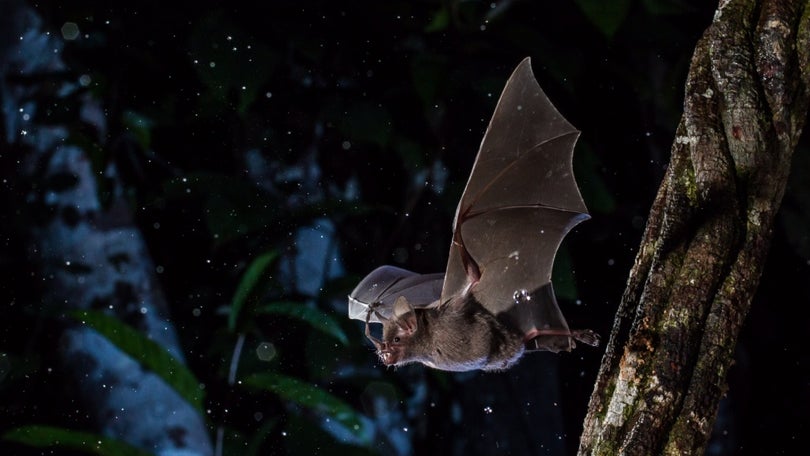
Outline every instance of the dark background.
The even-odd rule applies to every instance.
[[[515,374],[446,374],[412,366],[388,371],[378,364],[359,324],[345,319],[345,297],[364,274],[384,262],[427,273],[443,269],[450,240],[451,217],[503,83],[522,58],[530,55],[537,80],[563,115],[583,132],[574,157],[576,176],[593,219],[575,228],[558,256],[555,285],[570,326],[592,328],[607,337],[652,201],[666,167],[682,105],[684,82],[694,44],[711,20],[716,4],[693,1],[463,2],[405,1],[203,2],[131,2],[115,6],[93,1],[41,1],[33,4],[56,35],[68,21],[78,25],[79,38],[65,42],[67,73],[104,105],[108,129],[92,156],[98,167],[113,160],[126,186],[128,202],[153,256],[192,370],[207,389],[211,428],[226,423],[231,449],[255,438],[261,454],[320,454],[441,450],[454,453],[495,454],[490,437],[467,431],[485,429],[489,420],[520,420],[505,411],[513,407],[528,416],[540,408],[557,408],[544,422],[499,423],[506,428],[521,427],[525,440],[542,440],[546,454],[574,453],[602,349],[580,348],[572,354],[527,356]],[[799,147],[762,282],[741,338],[728,399],[723,403],[711,454],[787,454],[794,445],[807,446],[810,368],[805,335],[810,328],[810,193],[810,154],[806,141]],[[244,361],[244,371],[277,371],[318,385],[370,417],[376,430],[399,428],[399,437],[343,438],[339,431],[327,432],[321,414],[274,397],[229,388],[225,380],[235,339],[226,329],[226,309],[250,259],[270,250],[278,253],[263,301],[305,301],[334,316],[350,341],[344,347],[297,322],[251,315],[246,347],[269,340],[278,352],[272,362]],[[3,299],[13,304],[0,326],[0,430],[40,422],[74,428],[89,423],[65,422],[60,398],[70,391],[48,372],[51,320],[25,305],[36,301],[37,287],[25,281],[26,257],[18,242],[25,230],[18,194],[4,201]],[[477,388],[533,370],[555,385],[546,403],[524,403],[521,391],[485,391],[497,406],[474,409]],[[297,268],[313,248],[327,254],[308,270]],[[301,229],[312,226],[323,245],[301,240]],[[503,451],[528,454],[515,444]],[[382,397],[385,414],[373,404]]]

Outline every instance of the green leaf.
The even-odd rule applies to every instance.
[[[127,111],[123,113],[122,121],[126,129],[131,133],[132,133],[143,150],[149,150],[151,146],[151,132],[154,125],[154,122],[142,115],[133,111]]]
[[[681,0],[643,0],[644,7],[651,15],[667,15],[684,14],[694,12],[697,8]]]
[[[322,389],[298,379],[271,373],[253,374],[245,380],[245,384],[252,387],[271,391],[283,399],[300,405],[332,418],[358,437],[367,439],[370,434],[365,428],[361,415],[346,403]]]
[[[282,315],[300,320],[310,325],[317,330],[336,339],[344,345],[348,345],[348,339],[346,335],[335,320],[328,314],[316,308],[310,307],[304,304],[295,302],[276,302],[257,308],[258,313]]]
[[[577,0],[576,2],[580,9],[594,26],[598,29],[608,38],[612,38],[615,33],[627,17],[631,4],[631,0],[613,0],[609,1],[601,0]]]
[[[273,49],[254,39],[238,25],[233,23],[220,12],[214,11],[195,22],[195,26],[190,36],[190,56],[199,79],[205,88],[203,99],[204,115],[221,115],[221,111],[235,108],[237,112],[243,115],[259,100],[265,97],[258,97],[260,90],[272,77],[279,65],[279,56]]]
[[[238,285],[231,303],[228,324],[229,330],[233,332],[236,330],[238,318],[241,311],[250,297],[255,295],[256,290],[263,281],[267,269],[278,256],[277,251],[268,251],[255,258],[247,268]]]
[[[302,455],[333,456],[378,456],[391,453],[389,445],[381,448],[378,442],[371,440],[371,436],[365,438],[360,442],[348,443],[344,436],[337,436],[324,430],[322,426],[313,425],[312,418],[299,415],[291,415],[285,418],[284,427],[285,438],[276,438],[266,444],[269,448],[271,454]],[[269,453],[267,448],[264,453]],[[279,450],[283,449],[283,453]]]
[[[448,80],[448,72],[446,59],[439,55],[427,53],[423,53],[413,59],[411,66],[411,77],[416,91],[422,101],[429,109],[433,109],[439,94],[445,90],[445,85]]]
[[[264,230],[276,224],[279,217],[279,213],[266,209],[271,202],[263,191],[252,183],[237,177],[205,172],[194,172],[180,177],[171,179],[164,184],[164,190],[167,197],[180,199],[195,198],[201,199],[204,204],[203,216],[209,231],[214,237],[214,244],[221,245],[242,238],[251,233]]]
[[[16,428],[7,432],[2,436],[6,440],[12,441],[38,448],[57,447],[83,451],[92,454],[103,456],[148,456],[152,454],[134,447],[124,442],[95,434],[83,432],[62,428],[47,426],[32,425]]]
[[[266,420],[253,434],[244,452],[244,456],[255,456],[260,455],[261,448],[265,441],[268,440],[268,437],[278,424],[279,420],[277,417],[273,417]]]
[[[199,386],[200,382],[196,379],[193,373],[180,361],[176,359],[163,347],[140,332],[117,319],[98,311],[83,310],[70,313],[74,318],[90,327],[105,337],[123,352],[139,362],[159,376],[181,396],[199,411],[202,411],[203,393]]]
[[[381,146],[387,146],[391,137],[393,120],[389,111],[381,104],[364,101],[349,103],[341,99],[335,99],[324,101],[320,117],[328,122],[332,122],[343,137],[352,142],[375,144]]]
[[[574,161],[574,170],[577,180],[580,185],[580,191],[591,213],[598,212],[608,214],[616,211],[616,202],[610,190],[601,175],[599,170],[602,168],[602,164],[597,154],[595,153],[587,140],[581,139],[577,145],[577,150]]]
[[[429,24],[425,28],[425,32],[428,33],[438,32],[447,29],[450,22],[450,16],[449,12],[447,8],[442,7],[438,10]]]
[[[555,256],[552,273],[552,281],[555,295],[560,299],[573,300],[577,298],[577,292],[576,285],[572,269],[572,264],[571,257],[567,248],[563,245],[558,250]]]

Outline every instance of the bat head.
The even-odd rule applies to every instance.
[[[412,352],[413,341],[418,332],[418,327],[416,313],[413,308],[404,297],[399,297],[394,305],[393,316],[387,320],[383,322],[383,337],[381,343],[377,344],[377,352],[382,362],[386,365],[397,365],[406,363],[412,360]]]

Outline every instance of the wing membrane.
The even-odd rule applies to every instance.
[[[365,321],[371,305],[384,319],[392,316],[395,299],[403,295],[413,307],[428,307],[450,302],[464,303],[465,299],[450,299],[471,293],[478,302],[495,315],[505,315],[526,335],[527,348],[557,351],[573,348],[572,335],[556,301],[551,284],[551,273],[555,255],[563,238],[577,224],[590,217],[575,181],[572,165],[573,149],[579,133],[554,107],[536,81],[528,57],[516,69],[507,82],[481,144],[469,179],[457,208],[453,227],[454,237],[445,274],[422,275],[391,266],[377,268],[361,281],[349,297],[349,317]],[[381,322],[373,312],[369,321]]]
[[[358,284],[349,296],[349,318],[365,321],[370,306],[375,306],[375,310],[385,318],[389,318],[393,311],[393,305],[398,297],[403,296],[415,308],[426,307],[436,304],[440,296],[444,275],[440,273],[432,274],[420,274],[392,266],[381,266],[370,273]],[[376,314],[372,314],[369,322],[381,322]]]
[[[575,225],[589,217],[575,180],[572,165],[573,149],[579,133],[553,106],[536,81],[528,57],[517,68],[507,82],[482,142],[466,188],[457,209],[454,224],[455,240],[451,247],[441,301],[446,303],[449,297],[469,292],[485,307],[496,315],[509,311],[519,303],[515,298],[517,294],[545,296],[545,289],[550,290],[551,272],[556,252],[563,238]],[[539,325],[567,331],[567,326],[552,293],[552,299],[538,299],[530,304],[549,308],[509,315],[535,315],[550,321],[517,321],[518,326],[527,333]],[[479,271],[479,277],[472,276],[469,271]],[[473,268],[464,262],[474,262]]]

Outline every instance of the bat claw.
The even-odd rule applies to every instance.
[[[594,347],[599,346],[600,340],[600,336],[595,332],[589,329],[583,330],[575,330],[571,331],[571,337],[578,341],[583,343]]]

